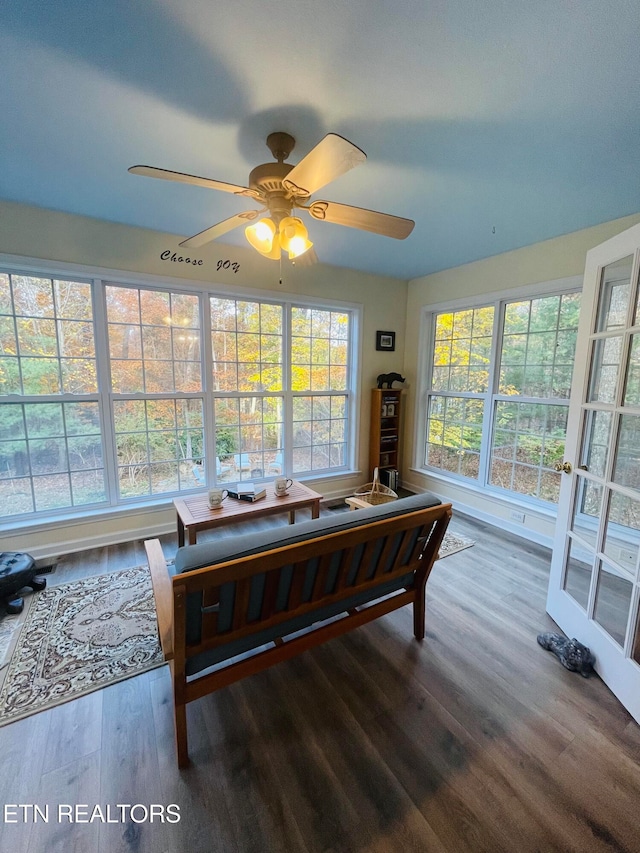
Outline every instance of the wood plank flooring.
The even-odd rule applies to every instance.
[[[537,646],[536,634],[557,628],[544,611],[550,555],[547,550],[456,514],[451,529],[476,539],[476,546],[437,562],[427,586],[427,635],[421,645],[413,639],[411,610],[402,610],[188,706],[191,766],[180,774],[175,761],[170,680],[165,666],[0,729],[0,797],[1,803],[50,805],[50,821],[0,823],[0,851],[42,853],[46,851],[166,853],[336,853],[364,851],[486,853],[640,851],[640,729],[598,678],[585,679],[564,669],[553,655]],[[56,804],[118,805],[179,805],[181,822],[56,823]],[[141,541],[61,558],[49,584],[145,562]],[[176,537],[164,537],[163,548],[168,557],[175,555]]]

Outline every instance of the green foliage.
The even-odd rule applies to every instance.
[[[238,451],[237,440],[237,435],[235,430],[224,428],[219,428],[216,432],[216,454],[221,458],[229,456]]]
[[[557,483],[554,465],[563,459],[567,411],[565,400],[569,398],[580,306],[580,294],[566,294],[509,302],[505,307],[503,335],[499,352],[499,393],[513,398],[513,402],[498,401],[495,408],[491,482],[545,500],[557,500]],[[477,477],[477,459],[481,445],[485,400],[493,382],[490,348],[494,322],[493,309],[488,307],[439,314],[436,318],[432,389],[450,394],[430,396],[428,431],[429,464],[467,476]],[[559,405],[518,402],[518,396],[536,398],[557,398]],[[454,396],[456,392],[473,393],[473,399]]]
[[[37,474],[39,509],[104,500],[103,428],[98,402],[51,402],[58,394],[97,395],[98,391],[93,320],[93,285],[18,275],[0,274],[0,395],[16,394],[50,398],[44,403],[5,404],[0,407],[0,475],[6,490],[28,489],[28,503],[16,512],[33,512],[30,477]],[[120,495],[126,497],[172,491],[189,485],[192,463],[204,460],[204,421],[201,400],[173,400],[175,392],[201,392],[201,363],[204,331],[200,325],[200,298],[195,295],[111,284],[104,286],[114,426]],[[346,391],[350,324],[349,313],[297,306],[292,308],[293,358],[284,359],[285,306],[258,301],[210,298],[214,390],[246,392],[237,399],[215,396],[216,453],[223,458],[241,452],[279,451],[283,443],[282,392],[290,381],[294,390]],[[313,445],[344,442],[344,411],[328,397],[315,399],[311,421],[320,421]],[[285,360],[291,363],[292,381],[282,373]],[[138,392],[137,400],[117,398]]]

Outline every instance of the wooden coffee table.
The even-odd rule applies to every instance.
[[[287,495],[279,497],[274,494],[273,484],[265,484],[267,496],[254,502],[241,501],[227,497],[220,508],[209,509],[207,493],[185,498],[173,499],[177,515],[178,544],[181,548],[185,543],[185,530],[188,544],[196,544],[198,531],[249,520],[255,518],[289,512],[289,524],[294,524],[296,509],[311,508],[312,519],[319,517],[321,495],[297,481],[293,481]]]

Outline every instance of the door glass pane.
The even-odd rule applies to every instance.
[[[564,586],[565,591],[570,595],[586,610],[587,606],[591,581],[594,559],[594,554],[575,541],[570,540]]]
[[[588,401],[593,402],[598,401],[612,404],[615,400],[616,385],[619,369],[621,353],[622,336],[617,336],[598,340],[594,344],[591,378]]]
[[[630,256],[607,266],[603,270],[600,297],[600,304],[598,312],[598,321],[596,331],[604,331],[616,328],[624,328],[626,324],[626,317],[629,300],[631,271],[633,258]]]
[[[640,335],[631,335],[631,343],[627,369],[627,374],[624,397],[624,405],[640,405]]]
[[[612,413],[601,411],[588,411],[584,442],[581,455],[581,464],[586,466],[589,471],[596,476],[603,477],[605,472],[612,419]]]
[[[598,525],[601,514],[603,486],[585,478],[581,477],[579,482],[572,522],[572,530],[583,540],[589,543],[595,550],[598,529]]]
[[[629,580],[616,571],[613,567],[601,562],[598,575],[594,620],[604,628],[607,632],[619,645],[623,646],[624,642],[633,586]]]
[[[613,481],[621,485],[640,490],[640,416],[626,414],[621,416],[620,423],[617,452],[613,477]]]
[[[605,524],[605,537],[603,547],[603,551],[620,566],[630,573],[635,569],[640,541],[640,501],[618,492],[611,492],[608,515]]]

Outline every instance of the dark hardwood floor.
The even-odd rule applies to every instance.
[[[597,676],[587,680],[564,669],[553,655],[537,646],[536,634],[556,627],[544,611],[550,552],[457,514],[451,529],[475,538],[477,545],[437,562],[427,587],[427,636],[420,645],[412,637],[412,613],[406,608],[188,706],[191,766],[179,773],[175,760],[170,679],[166,666],[0,729],[0,797],[3,804],[57,805],[178,804],[180,823],[75,823],[40,822],[0,825],[0,851],[32,853],[67,851],[163,853],[281,853],[335,851],[448,851],[452,853],[640,851],[640,729]],[[50,584],[145,562],[141,541],[62,557]],[[176,537],[165,537],[162,544],[169,558],[175,553]]]

